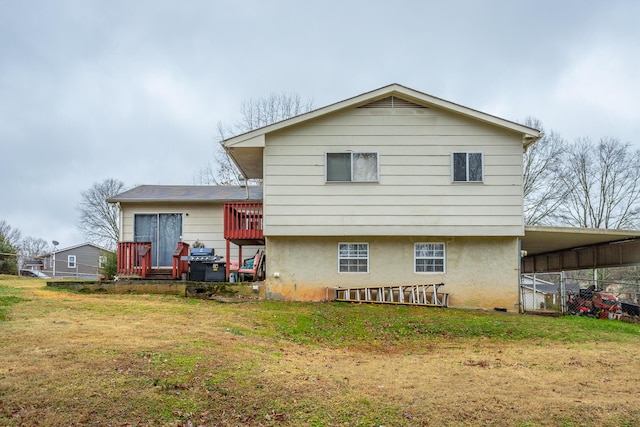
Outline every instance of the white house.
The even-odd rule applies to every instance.
[[[524,235],[522,184],[522,158],[524,149],[541,137],[537,130],[428,95],[400,85],[393,84],[284,121],[228,139],[222,144],[246,177],[263,179],[264,230],[267,252],[267,295],[273,299],[318,300],[325,298],[327,287],[429,283],[445,282],[451,305],[462,307],[516,307],[518,299],[519,238]]]
[[[520,259],[520,239],[524,234],[522,166],[523,150],[540,138],[540,131],[394,84],[222,141],[224,147],[247,179],[262,179],[262,189],[229,187],[229,194],[220,193],[219,187],[177,187],[172,195],[166,187],[144,186],[110,199],[121,204],[122,242],[156,239],[154,253],[156,266],[167,265],[176,242],[205,241],[205,245],[221,249],[230,241],[242,244],[264,243],[266,254],[265,290],[268,298],[290,300],[321,300],[331,296],[329,288],[435,283],[444,283],[450,306],[517,309]],[[229,218],[241,218],[242,227],[249,228],[242,202],[261,202],[259,226],[262,240],[243,241],[225,229],[224,212],[228,204]],[[161,235],[167,229],[175,231],[164,244]],[[164,217],[173,226],[159,226]],[[154,227],[148,238],[139,236]]]

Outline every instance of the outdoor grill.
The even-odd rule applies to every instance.
[[[224,261],[221,257],[215,255],[213,248],[191,248],[189,256],[182,257],[181,259],[189,262],[189,280],[193,281],[208,282],[224,282],[226,279],[226,265]]]

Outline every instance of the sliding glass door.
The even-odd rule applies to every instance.
[[[152,264],[154,268],[172,266],[172,257],[178,243],[181,239],[182,231],[182,214],[136,214],[134,217],[134,241],[139,242],[152,242]]]

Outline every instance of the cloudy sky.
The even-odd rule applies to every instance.
[[[297,94],[319,107],[393,83],[399,84],[516,122],[532,115],[566,138],[613,136],[640,148],[640,0],[509,0],[325,1],[109,0],[0,0],[0,218],[26,236],[59,241],[62,248],[84,242],[77,228],[80,193],[106,178],[117,178],[129,186],[141,184],[191,184],[212,153],[217,123],[236,121],[242,101],[278,94]]]

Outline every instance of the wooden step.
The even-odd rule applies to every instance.
[[[168,269],[164,268],[166,269],[150,269],[146,276],[146,279],[157,280],[173,280],[173,276],[172,269]]]

